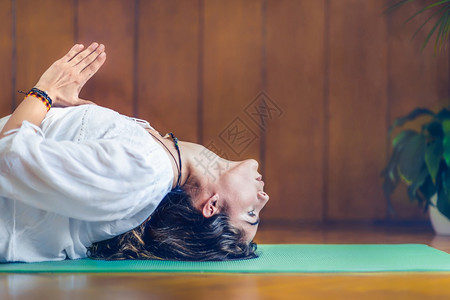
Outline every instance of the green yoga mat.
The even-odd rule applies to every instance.
[[[437,250],[426,245],[416,244],[374,245],[310,245],[278,244],[276,245],[259,245],[258,250],[260,257],[256,259],[219,262],[150,261],[137,260],[119,261],[103,261],[87,259],[71,260],[53,262],[31,263],[18,263],[0,264],[0,272],[23,272],[27,273],[38,272],[125,272],[222,272],[270,273],[327,272],[370,272],[423,271],[450,271],[450,254]]]

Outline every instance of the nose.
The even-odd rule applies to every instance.
[[[261,201],[261,210],[264,207],[269,200],[270,198],[268,194],[263,191],[260,191],[259,194],[260,197],[259,198]]]
[[[264,201],[264,205],[268,202],[270,198],[268,194],[264,192],[263,192],[265,195]]]

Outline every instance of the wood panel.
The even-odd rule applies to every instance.
[[[417,107],[426,107],[437,111],[447,105],[449,100],[448,89],[449,85],[448,64],[448,51],[434,56],[434,36],[429,44],[422,53],[421,48],[426,36],[433,26],[433,21],[429,22],[419,33],[416,38],[412,39],[414,33],[431,14],[428,12],[415,18],[408,23],[404,24],[407,19],[424,6],[425,1],[415,1],[405,5],[388,16],[390,22],[388,39],[389,47],[389,112],[389,125],[396,118],[406,114]],[[397,220],[412,219],[424,219],[428,216],[416,205],[411,205],[406,194],[406,190],[402,185],[393,196],[393,203],[396,213],[392,218]]]
[[[78,39],[77,43],[83,43],[86,47],[95,41],[102,43],[106,46],[107,60],[100,71],[86,84],[81,96],[93,101],[100,105],[114,109],[124,114],[129,115],[133,115],[133,82],[134,78],[133,65],[135,55],[134,46],[135,1],[107,0],[78,0],[77,15],[78,20],[77,25]]]
[[[138,86],[138,111],[139,117],[149,120],[156,129],[163,133],[172,131],[182,140],[197,141],[198,137],[197,124],[197,95],[198,50],[199,18],[198,1],[191,1],[173,0],[167,1],[159,0],[157,1],[140,1],[139,13]]]
[[[48,0],[36,1],[16,0],[17,14],[17,78],[16,89],[21,90],[29,90],[38,80],[42,74],[53,62],[61,57],[73,46],[74,40],[73,30],[74,18],[73,0]],[[18,99],[17,104],[23,99],[23,95],[18,94],[16,99]]]
[[[245,108],[251,105],[262,89],[261,75],[262,59],[261,53],[262,41],[262,12],[261,1],[253,0],[234,0],[230,1],[204,1],[204,75],[203,80],[204,110],[204,144],[211,146],[221,155],[233,160],[242,160],[248,158],[260,159],[259,154],[259,146],[261,134],[258,126],[245,112]]]
[[[0,2],[0,77],[5,97],[0,103],[0,115],[9,114],[12,98],[18,103],[24,98],[19,94],[12,95],[12,90],[26,90],[35,84],[42,72],[56,59],[60,57],[76,42],[89,43],[95,39],[107,45],[108,60],[101,71],[86,86],[82,96],[129,115],[134,114],[150,121],[161,132],[173,131],[183,140],[200,141],[230,159],[238,160],[252,157],[264,162],[266,188],[272,199],[263,213],[263,219],[291,221],[354,220],[384,219],[386,212],[379,174],[386,162],[386,129],[392,120],[418,106],[437,108],[448,103],[449,92],[448,53],[434,57],[432,46],[420,53],[420,46],[431,23],[413,40],[409,39],[427,15],[414,20],[406,25],[401,24],[422,5],[423,1],[415,1],[387,16],[381,14],[387,1],[371,0],[274,1],[270,0],[177,0],[127,1],[47,0],[39,1],[15,0]],[[410,205],[401,189],[393,196],[398,220],[426,219],[416,206]],[[270,99],[283,113],[267,119],[264,128],[251,112],[264,99]],[[13,43],[11,6],[15,2],[17,9],[17,67],[13,66]],[[14,71],[17,75],[16,85],[11,87]],[[237,136],[244,129],[246,136]]]
[[[267,8],[267,74],[268,78],[267,91],[273,101],[283,109],[282,115],[269,121],[267,130],[266,167],[267,190],[271,197],[264,214],[268,219],[320,221],[322,217],[322,193],[324,186],[323,178],[324,116],[324,36],[325,24],[324,1],[288,1],[269,1]]]
[[[12,1],[1,1],[0,4],[0,67],[0,89],[2,92],[2,98],[0,102],[0,117],[6,116],[7,114],[11,113],[13,95],[12,94],[13,89],[12,85],[13,81],[13,42],[14,44],[12,33],[13,18],[12,11]]]
[[[385,162],[386,106],[387,47],[386,40],[386,20],[381,14],[384,2],[376,0],[365,1],[353,0],[331,0],[329,10],[329,105],[328,109],[329,119],[329,145],[328,208],[328,219],[333,220],[346,220],[381,219],[385,217],[385,205],[381,188],[380,173]]]

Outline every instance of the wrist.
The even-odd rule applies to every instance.
[[[48,111],[49,111],[53,103],[52,99],[51,98],[46,91],[39,88],[35,86],[35,87],[30,90],[27,94],[26,97],[33,97],[38,99],[46,106],[47,110]]]
[[[52,103],[55,101],[53,101],[55,98],[55,94],[51,88],[44,85],[41,85],[37,84],[32,88],[35,88],[44,92],[49,96],[52,101]]]

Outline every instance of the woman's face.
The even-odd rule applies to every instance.
[[[248,242],[252,241],[256,233],[258,226],[260,212],[270,198],[263,190],[264,184],[261,176],[258,172],[258,162],[252,159],[238,162],[230,162],[230,168],[220,178],[220,191],[218,191],[220,196],[227,206],[227,211],[232,225],[245,231],[245,237]]]

